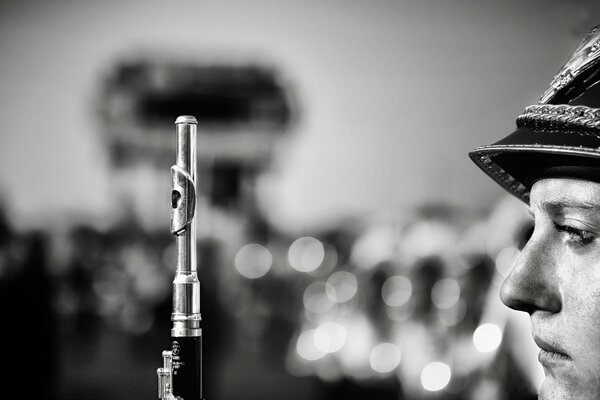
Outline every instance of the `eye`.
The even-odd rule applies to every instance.
[[[578,229],[571,226],[554,223],[555,229],[560,232],[565,234],[569,243],[578,245],[583,246],[591,243],[596,237],[594,234],[588,231]]]

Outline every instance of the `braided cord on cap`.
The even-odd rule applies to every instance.
[[[591,135],[600,138],[600,108],[595,108],[579,105],[575,106],[565,105],[538,104],[526,107],[525,111],[517,117],[517,128],[525,128],[537,131],[547,132],[559,131],[584,135]]]

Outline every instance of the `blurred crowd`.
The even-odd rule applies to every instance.
[[[230,241],[216,235],[202,235],[198,242],[205,354],[205,383],[207,398],[221,399],[270,397],[356,398],[366,396],[395,399],[529,399],[535,391],[537,371],[521,358],[529,345],[511,334],[520,324],[498,301],[498,288],[529,233],[530,224],[523,206],[510,199],[498,203],[488,214],[480,215],[439,205],[423,207],[402,215],[387,215],[343,221],[325,231],[310,232],[294,237],[279,232],[257,215],[245,219],[240,237]],[[47,398],[122,398],[114,392],[121,386],[122,396],[140,386],[153,396],[161,349],[167,344],[170,328],[171,284],[174,271],[174,241],[167,229],[148,231],[134,219],[121,221],[107,230],[80,223],[63,232],[20,232],[4,211],[0,220],[0,281],[4,322],[4,343],[20,343],[7,349],[15,371],[38,371],[42,383],[35,388]]]

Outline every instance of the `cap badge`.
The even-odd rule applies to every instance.
[[[539,104],[543,104],[547,103],[562,89],[568,85],[578,76],[584,71],[600,62],[600,24],[590,30],[580,43],[568,61],[558,73],[554,77],[549,87],[539,99]]]

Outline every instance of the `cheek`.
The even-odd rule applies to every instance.
[[[587,369],[593,369],[597,376],[600,364],[600,261],[600,257],[593,260],[582,259],[577,262],[572,261],[566,273],[559,276],[563,305],[560,318],[566,335],[567,333],[572,350],[576,352],[573,356],[578,356],[581,363],[580,367]]]

